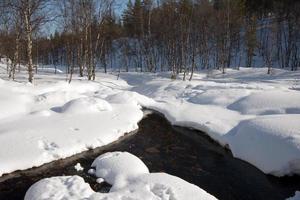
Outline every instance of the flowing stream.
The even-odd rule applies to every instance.
[[[300,190],[300,177],[296,176],[280,178],[266,175],[256,168],[249,164],[233,157],[230,151],[220,146],[203,133],[191,129],[173,126],[161,115],[155,112],[150,112],[139,124],[139,128],[135,134],[129,134],[121,138],[118,142],[73,156],[69,158],[60,160],[35,168],[27,170],[19,171],[0,177],[0,200],[12,200],[23,199],[27,190],[32,184],[41,179],[46,177],[66,175],[80,175],[88,182],[95,191],[104,192],[108,192],[110,187],[108,184],[98,184],[95,177],[91,176],[87,172],[94,159],[99,155],[109,151],[127,151],[141,158],[148,167],[151,172],[165,172],[179,177],[200,187],[220,199],[236,199],[240,200],[245,199],[260,199],[281,200],[294,195],[295,190]],[[74,167],[78,162],[84,167],[84,171],[76,171]]]

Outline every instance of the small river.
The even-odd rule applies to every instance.
[[[139,157],[147,165],[151,172],[165,172],[177,176],[202,188],[219,199],[230,200],[234,199],[239,200],[258,200],[260,199],[281,200],[294,195],[295,190],[300,190],[300,176],[277,178],[272,176],[266,175],[256,168],[249,164],[233,157],[230,151],[220,146],[203,133],[186,128],[172,126],[163,116],[154,112],[149,114],[140,122],[138,131],[134,134],[129,134],[113,144],[87,151],[69,158],[52,162],[43,166],[22,171],[19,171],[0,177],[0,200],[14,200],[23,199],[28,188],[34,183],[42,178],[65,175],[80,175],[88,182],[95,191],[104,192],[108,192],[110,187],[108,184],[97,184],[95,178],[87,173],[93,160],[99,155],[111,151],[127,151]],[[79,162],[84,167],[83,171],[78,172],[74,169],[74,165]]]

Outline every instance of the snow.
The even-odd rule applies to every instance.
[[[183,200],[187,199],[192,200],[210,200],[217,199],[197,186],[189,183],[177,177],[163,173],[149,173],[148,169],[140,159],[130,153],[124,152],[110,152],[100,156],[93,162],[92,167],[96,167],[96,176],[102,176],[105,181],[111,183],[112,187],[109,193],[98,193],[93,191],[87,183],[79,176],[65,176],[48,178],[41,180],[30,187],[25,196],[25,200],[39,200],[48,199],[46,200],[57,199],[74,200],[78,199],[101,200],[107,199],[120,200],[127,199],[138,200],[142,199],[149,200]]]
[[[96,171],[95,176],[103,178],[108,184],[115,185],[118,180],[119,186],[127,179],[143,174],[145,174],[149,173],[149,169],[147,167],[140,159],[133,155],[129,153],[125,152],[111,152],[104,154],[95,159],[91,166],[96,168]]]
[[[211,105],[197,105],[187,102],[183,101],[181,102],[176,102],[158,103],[154,105],[149,106],[149,108],[156,110],[164,114],[166,117],[172,124],[180,126],[189,127],[203,131],[209,134],[210,137],[225,146],[227,142],[225,135],[232,129],[232,127],[236,126],[243,117],[237,112],[225,109],[217,106]]]
[[[300,174],[299,148],[300,144],[299,134],[300,96],[300,71],[292,72],[274,68],[272,75],[266,75],[266,68],[241,68],[237,70],[230,69],[224,74],[217,70],[199,72],[195,73],[192,81],[181,81],[182,73],[177,80],[170,80],[171,74],[167,72],[159,73],[121,73],[119,80],[116,75],[97,73],[96,81],[88,81],[84,78],[74,76],[71,84],[67,84],[65,75],[61,74],[40,73],[36,75],[34,84],[27,83],[26,72],[16,74],[17,83],[6,79],[5,65],[0,64],[0,144],[0,175],[14,171],[41,165],[48,162],[70,156],[89,149],[105,145],[117,140],[126,133],[138,128],[137,124],[143,117],[142,107],[153,109],[162,113],[173,125],[186,126],[203,131],[220,144],[229,147],[235,157],[242,159],[254,165],[264,172],[278,176]]]
[[[30,95],[28,95],[21,90],[17,89],[19,88],[14,88],[14,85],[19,85],[17,84],[13,84],[5,82],[0,83],[0,111],[1,109],[0,116],[0,120],[14,116],[23,114],[29,111],[27,105],[31,103],[33,100]]]
[[[242,159],[256,166],[265,173],[269,174],[273,174],[277,176],[282,176],[288,174],[296,173],[300,174],[300,114],[291,115],[293,114],[288,114],[286,115],[268,115],[248,120],[241,122],[232,135],[229,134],[230,139],[229,144],[234,156]]]
[[[63,72],[63,71],[59,69],[55,69],[55,66],[54,68],[50,66],[51,67],[45,67],[43,66],[42,68],[38,68],[38,73],[57,73],[62,74]]]
[[[88,174],[93,175],[94,175],[96,171],[94,170],[96,169],[89,169],[88,172]]]
[[[287,200],[300,200],[300,191],[296,191],[295,196],[285,199]]]
[[[85,169],[80,165],[82,164],[78,163],[73,167],[77,170],[75,171],[83,171]]]
[[[105,182],[103,178],[98,178],[97,177],[96,182],[100,184],[104,182]]]
[[[78,176],[66,176],[64,177],[55,177],[43,179],[39,181],[32,186],[30,188],[27,192],[24,199],[27,200],[48,200],[52,199],[54,200],[63,199],[67,200],[68,199],[73,200],[85,199],[89,198],[94,192],[90,187],[89,184],[84,182],[83,178],[82,178]]]
[[[1,162],[0,169],[0,176],[14,171],[26,169],[76,154],[89,149],[99,147],[108,144],[117,140],[126,133],[136,130],[138,127],[137,123],[142,119],[143,115],[140,105],[126,103],[129,94],[122,96],[124,92],[129,86],[125,81],[117,80],[115,76],[107,75],[101,75],[101,82],[90,82],[79,78],[73,80],[72,85],[64,81],[65,77],[60,75],[55,76],[51,75],[37,75],[34,84],[29,84],[25,82],[15,82],[5,80],[0,69],[0,77],[3,77],[0,82],[0,120],[0,158]],[[117,93],[121,102],[117,103],[110,102],[104,98]],[[27,74],[21,74],[16,78],[22,80]]]
[[[82,98],[74,99],[68,102],[61,107],[57,107],[52,109],[58,112],[62,112],[70,114],[70,115],[77,114],[91,113],[105,111],[111,111],[112,109],[111,105],[106,101],[101,99],[89,97],[80,97]]]
[[[227,108],[239,111],[243,114],[267,115],[276,114],[300,114],[300,91],[292,91],[288,90],[284,91],[280,91],[274,90],[276,91],[264,91],[253,94],[239,100],[232,104]]]
[[[172,124],[182,126],[189,127],[203,131],[220,144],[229,147],[235,157],[242,159],[254,165],[265,173],[280,176],[296,174],[300,174],[299,148],[300,144],[299,135],[300,129],[299,124],[300,120],[297,114],[300,114],[300,91],[298,90],[300,83],[299,79],[300,72],[291,72],[284,70],[274,69],[272,75],[266,75],[266,68],[242,68],[239,70],[228,69],[226,75],[216,70],[210,72],[209,76],[205,76],[205,73],[196,73],[192,81],[170,80],[170,74],[166,73],[149,74],[129,73],[123,73],[120,77],[133,86],[131,90],[155,100],[155,103],[146,104],[145,106],[163,113]],[[180,80],[183,75],[179,75]]]

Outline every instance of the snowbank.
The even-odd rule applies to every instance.
[[[229,110],[224,108],[212,105],[197,105],[184,101],[180,102],[172,101],[174,102],[161,103],[157,103],[153,105],[147,106],[150,108],[158,111],[164,114],[169,121],[174,125],[182,126],[186,127],[190,127],[206,132],[210,137],[224,146],[228,143],[225,136],[232,128],[238,124],[240,120],[244,118],[238,112]]]
[[[229,135],[229,142],[230,148],[234,156],[244,160],[256,166],[265,173],[272,174],[279,176],[296,173],[300,174],[300,115],[293,115],[269,115],[241,122],[236,128],[232,135]]]
[[[49,200],[54,199],[76,200],[77,199],[102,200],[106,199],[121,200],[127,199],[138,200],[142,199],[149,200],[183,200],[187,199],[192,200],[210,200],[217,199],[200,188],[177,177],[162,173],[149,173],[148,169],[142,161],[133,155],[126,152],[114,152],[110,153],[107,153],[99,157],[93,162],[92,166],[96,167],[96,175],[101,177],[107,182],[112,183],[112,188],[109,193],[95,193],[90,187],[80,176],[66,176],[44,179],[34,184],[26,193],[25,200],[41,200],[45,199]]]
[[[296,191],[295,196],[293,197],[288,198],[285,200],[300,200],[300,191]]]
[[[126,103],[127,99],[131,92],[127,91],[128,95],[123,92],[128,86],[125,81],[119,81],[115,80],[110,77],[103,77],[103,82],[90,82],[82,80],[73,80],[72,84],[65,83],[63,76],[49,76],[44,75],[43,79],[36,79],[35,85],[7,81],[0,79],[0,110],[0,145],[0,175],[41,165],[48,162],[74,155],[80,152],[108,144],[117,140],[126,133],[136,130],[138,127],[137,123],[142,119],[143,115],[140,105]],[[120,101],[118,104],[105,99],[106,96],[116,95]]]

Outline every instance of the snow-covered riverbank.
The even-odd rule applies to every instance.
[[[224,75],[217,71],[212,72],[208,78],[206,72],[195,74],[193,81],[170,80],[170,74],[166,73],[153,74],[143,73],[122,73],[119,79],[113,74],[98,74],[96,81],[88,81],[84,79],[75,77],[70,85],[65,80],[65,75],[44,73],[36,75],[36,79],[34,85],[26,83],[26,74],[22,73],[16,77],[19,82],[8,81],[3,64],[0,73],[0,144],[0,175],[21,169],[25,169],[75,154],[91,148],[99,147],[114,141],[127,132],[137,129],[137,122],[143,118],[142,106],[156,110],[164,114],[172,124],[190,127],[204,131],[212,138],[224,146],[228,146],[235,157],[242,159],[254,165],[265,173],[281,176],[293,174],[300,174],[300,80],[300,72],[291,72],[283,70],[274,70],[273,75],[266,75],[266,69],[252,69],[230,70]]]
[[[155,103],[147,106],[165,114],[169,121],[176,125],[191,127],[205,132],[212,138],[217,141],[222,145],[228,145],[235,157],[242,159],[256,166],[265,173],[272,174],[278,176],[300,173],[300,80],[299,82],[300,72],[291,72],[283,70],[274,70],[272,75],[266,75],[266,69],[251,69],[243,68],[240,70],[230,70],[224,75],[217,71],[212,72],[208,78],[206,73],[196,74],[193,80],[184,82],[180,80],[170,81],[167,74],[140,74],[136,73],[124,74],[121,77],[134,87],[130,89],[155,100]]]
[[[38,166],[51,161],[70,156],[83,151],[110,143],[127,133],[137,129],[137,123],[142,119],[143,115],[140,104],[137,101],[145,101],[149,99],[132,92],[126,92],[128,85],[123,81],[117,81],[114,76],[101,76],[101,82],[90,82],[83,80],[76,80],[71,84],[66,83],[63,76],[42,75],[44,78],[36,80],[36,84],[32,85],[24,82],[19,83],[15,82],[0,80],[0,120],[0,158],[1,162],[0,167],[0,175],[17,170],[30,168],[34,166]],[[131,96],[135,101],[131,101]]]

